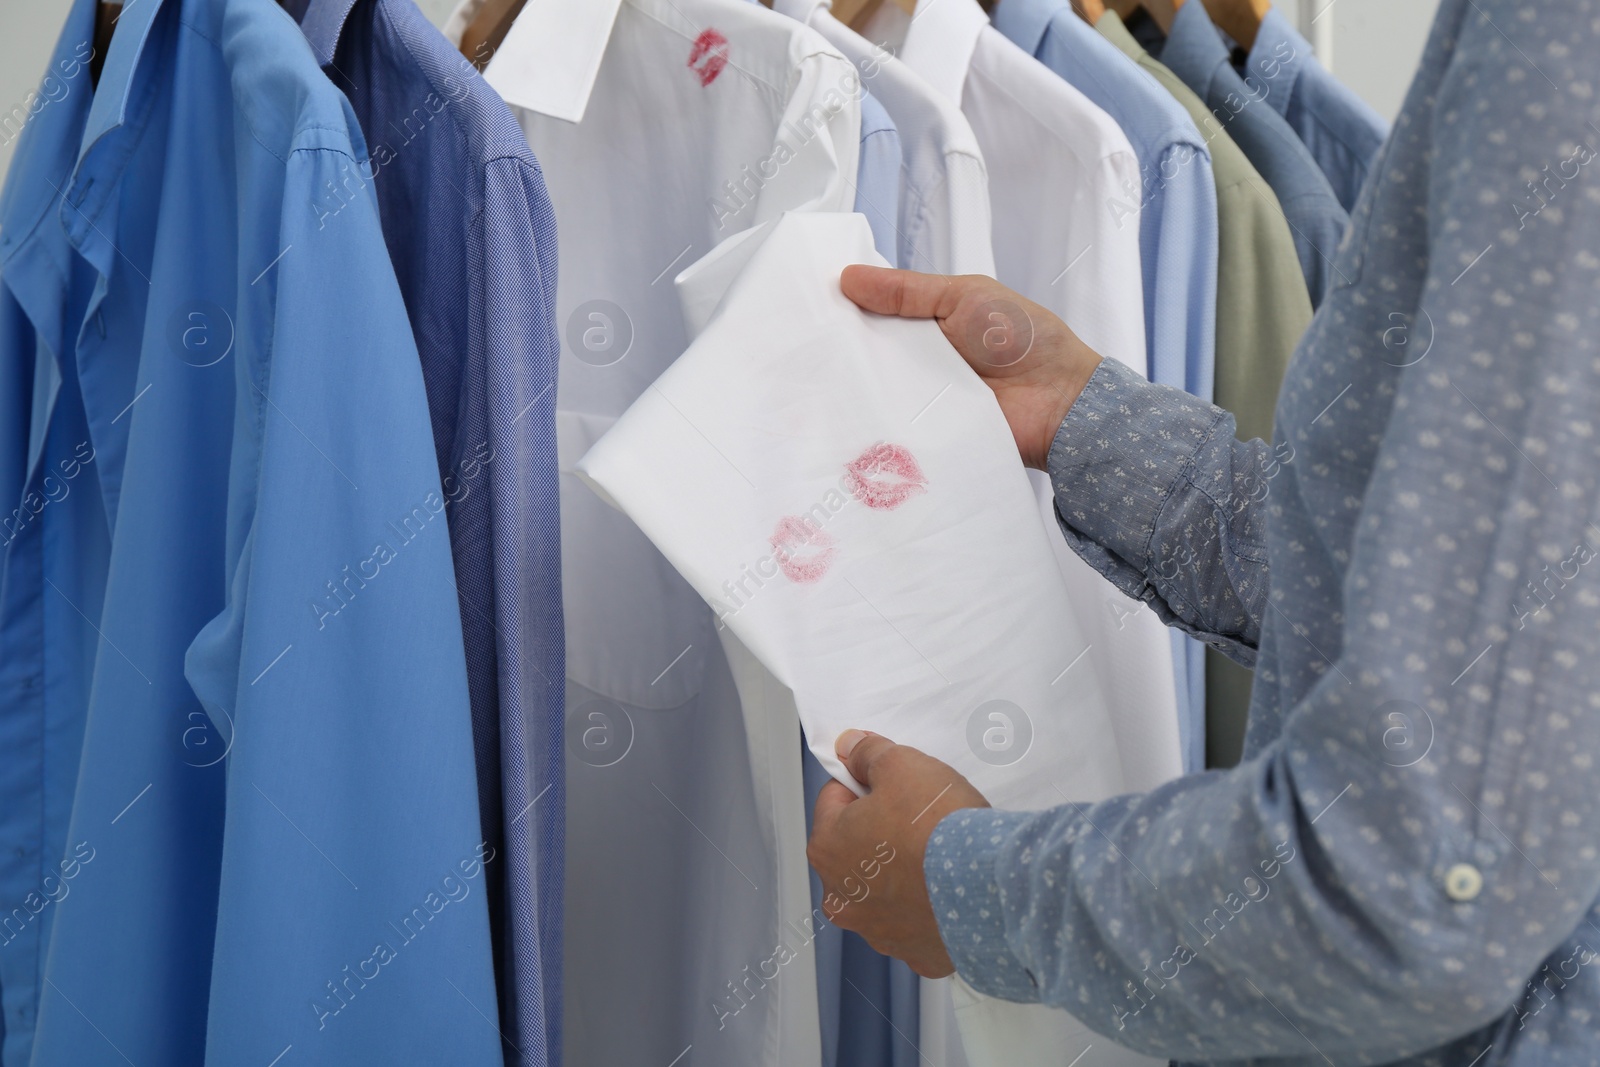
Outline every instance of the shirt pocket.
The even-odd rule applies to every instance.
[[[567,677],[587,689],[630,708],[664,710],[681,706],[700,694],[710,651],[717,643],[713,611],[631,520],[605,502],[573,472],[578,461],[615,421],[615,417],[557,410],[556,417],[561,476],[562,562]]]

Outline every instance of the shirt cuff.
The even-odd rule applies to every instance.
[[[924,876],[942,940],[958,974],[980,993],[1012,1001],[1039,1002],[1040,992],[1036,980],[1010,948],[1006,932],[1004,891],[996,878],[996,865],[1006,842],[1038,813],[973,808],[954,811],[936,825],[924,855]]]
[[[1179,390],[1147,382],[1139,373],[1112,359],[1103,359],[1057,431],[1047,458],[1059,518],[1074,532],[1106,548],[1141,573],[1148,572],[1157,521],[1177,485],[1206,441],[1215,436],[1229,415],[1209,403]]]

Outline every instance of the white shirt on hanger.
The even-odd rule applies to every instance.
[[[989,179],[977,138],[957,104],[935,92],[891,52],[863,37],[831,15],[828,0],[774,0],[774,9],[811,26],[856,65],[865,86],[889,113],[901,138],[903,158],[899,222],[899,261],[904,268],[929,273],[995,275],[995,262],[991,239]]]
[[[976,0],[921,0],[913,18],[894,3],[881,4],[863,30],[869,38],[882,42],[968,118],[988,165],[997,279],[1062,317],[1096,351],[1144,373],[1146,358],[1139,227],[1112,209],[1112,203],[1141,202],[1142,183],[1138,158],[1120,126],[1086,96],[995,30]],[[1077,556],[1058,533],[1050,480],[1041,472],[1029,472],[1042,521],[1050,529],[1052,547],[1106,694],[1128,789],[1148,789],[1182,772],[1170,633],[1147,607],[1125,596]],[[1090,1039],[1082,1025],[1065,1014],[978,998],[959,983],[950,983],[969,1060],[980,1067],[1031,1061],[1038,1053],[1082,1046]],[[924,995],[923,1048],[951,1059],[951,1020],[936,997]],[[1154,1062],[1100,1040],[1092,1065]],[[1048,789],[1026,799],[1027,807],[1054,806],[1063,798]]]
[[[805,827],[793,734],[777,760],[767,754],[772,738],[745,728],[741,696],[716,635],[711,611],[634,525],[575,480],[571,466],[685,349],[688,340],[671,277],[729,236],[790,210],[848,211],[852,205],[859,138],[859,79],[853,67],[813,31],[742,0],[531,0],[484,73],[515,112],[545,173],[561,236],[558,312],[564,331],[556,415],[562,478],[563,583],[567,629],[568,785],[565,1059],[571,1063],[670,1063],[690,1048],[696,1065],[815,1067],[820,1055],[813,957],[773,958],[781,929],[810,915],[803,848],[786,847]],[[445,28],[458,40],[483,0],[467,0]]]

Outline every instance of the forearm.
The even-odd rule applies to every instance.
[[[1237,442],[1232,417],[1221,409],[1176,390],[1151,384],[1111,361],[1103,361],[1059,428],[1049,454],[1049,471],[1055,490],[1057,515],[1064,535],[1077,553],[1129,596],[1145,601],[1167,623],[1208,642],[1246,665],[1253,664],[1268,581],[1263,509],[1274,475],[1293,455],[1284,447],[1277,454],[1263,441]]]

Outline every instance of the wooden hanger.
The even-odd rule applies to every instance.
[[[1252,48],[1262,21],[1270,9],[1270,0],[1203,0],[1203,4],[1214,24],[1228,34],[1239,46],[1247,51]]]
[[[460,44],[461,53],[480,71],[484,70],[495,53],[503,42],[510,28],[526,4],[526,0],[485,0],[463,32]]]
[[[883,0],[833,0],[832,11],[835,18],[857,30],[866,23],[882,4]],[[909,16],[915,16],[916,0],[894,0],[897,6]]]
[[[1146,3],[1141,0],[1106,0],[1105,6],[1117,12],[1126,21],[1136,12],[1143,10],[1157,25],[1163,33],[1169,33],[1177,10],[1185,0],[1150,0]]]

